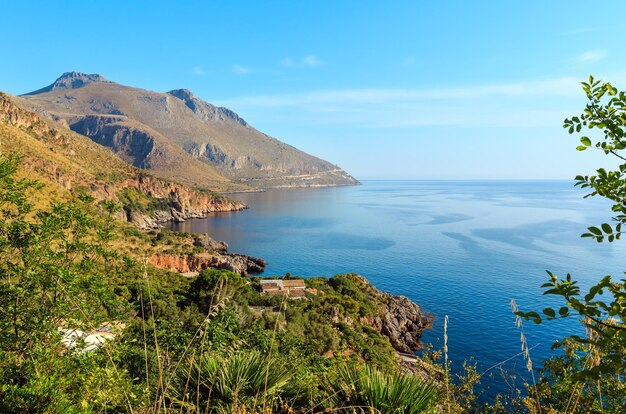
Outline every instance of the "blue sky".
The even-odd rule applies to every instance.
[[[2,47],[0,51],[0,90],[18,95],[48,85],[63,72],[73,70],[100,74],[119,83],[160,91],[186,87],[207,101],[232,108],[257,128],[292,145],[337,164],[360,179],[419,179],[566,178],[591,171],[605,161],[601,155],[575,152],[576,141],[560,128],[564,117],[579,113],[586,103],[577,83],[592,74],[622,88],[626,86],[626,64],[621,17],[626,15],[626,1],[604,1],[602,9],[590,10],[589,2],[565,1],[440,1],[211,1],[185,2],[133,1],[37,2],[0,0]]]

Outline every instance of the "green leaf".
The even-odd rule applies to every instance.
[[[556,315],[555,310],[551,308],[544,308],[542,312],[546,315],[552,318],[554,318]]]
[[[602,232],[599,228],[592,226],[587,229],[592,233],[598,236],[602,236]]]
[[[580,141],[583,145],[588,147],[591,146],[591,141],[588,137],[584,136],[580,138]]]
[[[564,306],[559,309],[559,315],[563,317],[567,316],[569,312],[569,308]]]
[[[587,147],[580,145],[582,146],[578,146],[577,145],[576,150],[581,151],[583,151],[587,149]]]
[[[613,232],[611,226],[607,223],[603,223],[601,226],[605,233],[610,234],[614,233]]]

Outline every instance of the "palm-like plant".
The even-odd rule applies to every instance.
[[[327,380],[325,386],[336,411],[355,413],[398,413],[415,414],[436,412],[435,407],[439,401],[441,395],[439,387],[433,382],[412,374],[407,374],[395,371],[382,371],[368,366],[360,367],[353,365],[345,365],[337,368],[335,375]]]
[[[286,367],[275,358],[265,356],[256,351],[240,351],[226,356],[214,356],[204,355],[184,369],[178,371],[178,388],[182,388],[182,392],[176,389],[171,391],[171,395],[177,404],[185,407],[190,412],[270,412],[292,375],[292,371]]]

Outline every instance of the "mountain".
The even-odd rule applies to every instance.
[[[67,72],[47,87],[21,96],[24,105],[113,150],[120,158],[134,166],[151,170],[158,176],[197,186],[214,188],[230,180],[234,191],[249,188],[355,185],[359,182],[337,166],[303,152],[255,129],[231,110],[209,104],[184,88],[162,93],[149,91],[122,85],[109,81],[100,75]]]

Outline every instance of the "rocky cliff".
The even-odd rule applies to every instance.
[[[265,269],[266,262],[262,259],[240,254],[228,253],[228,246],[225,242],[212,239],[208,234],[198,234],[176,233],[178,240],[184,239],[188,244],[187,248],[193,246],[193,252],[185,252],[183,247],[178,254],[164,252],[159,254],[155,254],[148,258],[148,262],[157,267],[167,269],[174,272],[185,273],[200,272],[206,269],[211,268],[228,270],[244,276],[261,273]],[[156,236],[157,240],[161,239],[161,233]]]
[[[432,321],[432,316],[423,311],[420,306],[403,296],[394,295],[381,291],[376,288],[365,278],[359,275],[354,275],[362,281],[363,285],[367,286],[366,290],[373,301],[382,305],[382,309],[379,315],[374,317],[361,317],[360,322],[374,328],[389,338],[391,344],[396,351],[411,354],[420,349],[421,349],[421,339],[423,332],[431,327]]]
[[[263,272],[266,262],[262,259],[239,254],[211,252],[185,255],[154,255],[148,258],[148,262],[157,267],[162,268],[181,273],[200,272],[209,268],[228,270],[244,276],[251,274],[257,274]]]
[[[376,318],[372,321],[371,326],[379,330],[381,333],[389,338],[392,345],[397,351],[405,353],[413,353],[421,348],[421,338],[424,330],[430,328],[432,321],[432,317],[423,312],[419,306],[405,297],[393,295],[388,293],[379,291],[381,299],[385,306],[385,310],[382,317]]]
[[[245,204],[216,193],[200,189],[191,189],[183,185],[162,180],[153,176],[140,174],[136,177],[124,181],[113,186],[108,186],[105,190],[110,198],[114,197],[123,202],[125,198],[120,196],[121,192],[130,189],[135,189],[140,193],[155,201],[153,209],[139,209],[125,206],[126,218],[142,229],[159,228],[158,223],[169,222],[181,222],[191,218],[202,218],[213,212],[238,211],[247,208]]]

